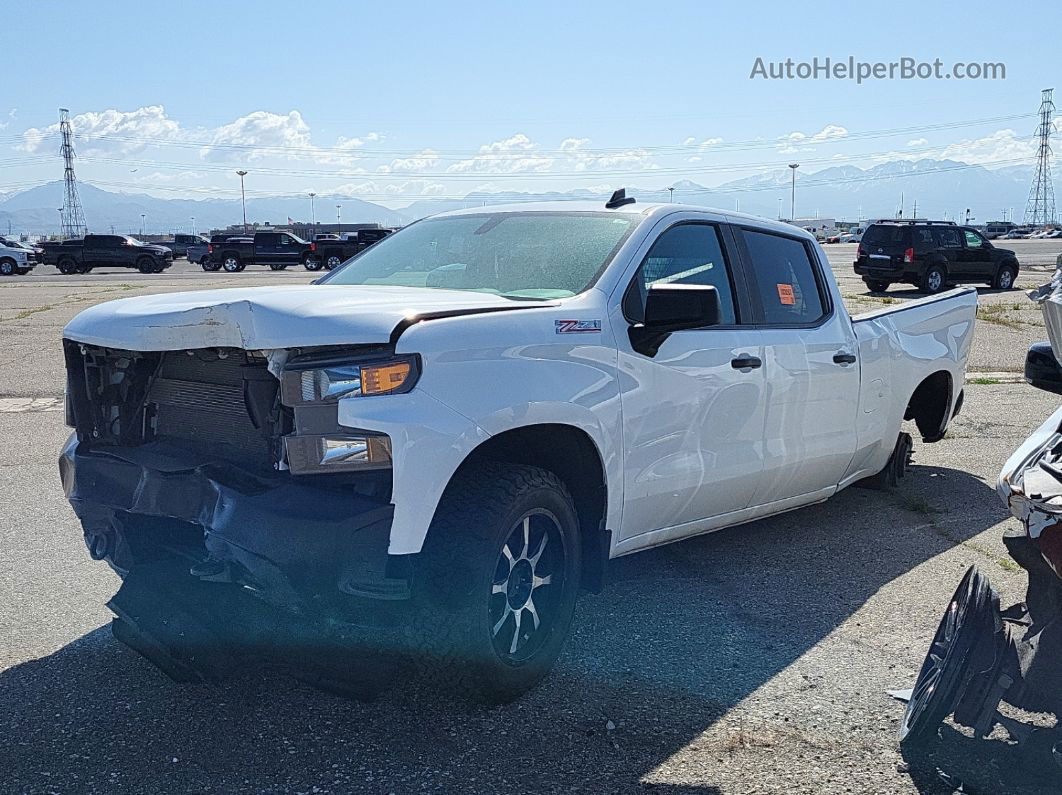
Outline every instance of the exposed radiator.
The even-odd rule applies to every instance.
[[[265,368],[265,360],[235,351],[224,358],[200,351],[190,355],[185,352],[167,352],[149,393],[148,402],[155,405],[155,433],[157,438],[175,439],[211,449],[223,458],[235,458],[252,467],[269,467],[272,463],[271,443],[259,429],[255,428],[247,411],[244,399],[244,378],[250,368]]]

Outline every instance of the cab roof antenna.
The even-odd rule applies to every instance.
[[[604,206],[608,209],[616,209],[623,206],[635,203],[635,198],[626,196],[624,188],[620,188],[614,192],[609,200]]]

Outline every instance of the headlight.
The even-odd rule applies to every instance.
[[[419,374],[416,356],[404,356],[381,360],[352,363],[343,362],[300,365],[294,362],[282,376],[282,402],[289,406],[335,402],[341,399],[350,397],[383,395],[407,392],[413,387]]]

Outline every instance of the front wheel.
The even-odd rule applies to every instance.
[[[137,268],[141,274],[150,274],[155,272],[155,264],[153,260],[147,257],[143,257],[137,263]]]
[[[224,257],[222,263],[222,267],[226,272],[233,273],[238,272],[242,270],[242,264],[238,257],[231,255]]]
[[[333,270],[341,264],[343,260],[337,255],[332,254],[327,257],[324,264],[326,269],[330,271]]]
[[[59,260],[57,264],[57,268],[63,275],[73,275],[77,273],[78,267],[76,261],[71,258],[67,257]]]
[[[448,689],[496,703],[509,702],[536,685],[549,671],[560,652],[570,627],[578,590],[581,564],[578,522],[572,499],[563,483],[551,472],[531,466],[486,462],[466,469],[448,488],[433,520],[417,575],[417,614],[408,631],[415,661],[432,678]]]
[[[890,284],[889,282],[880,280],[866,279],[868,280],[864,280],[869,290],[874,293],[879,293],[886,292]]]
[[[1013,265],[1004,265],[1000,267],[992,281],[992,287],[1001,290],[1009,290],[1013,288],[1016,279],[1017,271]]]
[[[14,260],[8,259],[0,260],[0,275],[7,276],[11,276],[15,274],[18,269]]]
[[[921,292],[929,294],[935,294],[940,292],[944,287],[946,283],[946,279],[944,271],[942,267],[938,265],[930,265],[926,269],[920,281],[920,288]]]

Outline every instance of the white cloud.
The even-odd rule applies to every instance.
[[[909,140],[906,145],[909,147],[914,147],[923,146],[929,143],[927,138],[922,137]]]
[[[534,151],[538,146],[522,133],[517,133],[508,138],[481,146],[476,157],[456,162],[447,167],[446,172],[453,173],[513,174],[524,172],[544,172],[550,170],[554,162],[554,158]]]
[[[377,168],[378,173],[405,172],[409,173],[422,172],[433,168],[438,162],[439,158],[438,153],[431,149],[424,149],[409,157],[394,159],[387,165],[382,165]]]
[[[78,114],[71,118],[71,125],[79,141],[78,150],[81,154],[130,153],[142,150],[155,140],[179,140],[184,137],[179,122],[168,118],[162,105],[153,105],[126,112],[110,109],[100,112],[89,112]],[[23,132],[23,142],[15,148],[28,152],[36,152],[47,138],[59,133],[59,123],[42,128],[29,128]]]
[[[445,191],[446,185],[426,179],[416,179],[398,183],[379,183],[371,180],[358,183],[352,183],[340,186],[335,190],[336,194],[354,197],[403,196],[433,196]]]
[[[842,139],[848,136],[848,131],[845,127],[835,124],[828,124],[816,133],[810,134],[799,131],[794,131],[786,135],[779,137],[779,152],[785,154],[811,150],[815,144]]]
[[[77,114],[71,118],[78,153],[85,155],[127,155],[141,151],[155,144],[176,142],[191,148],[200,143],[199,158],[209,161],[250,161],[272,158],[294,160],[305,159],[321,164],[350,165],[364,157],[360,151],[366,144],[382,140],[382,133],[370,132],[360,137],[339,136],[333,146],[323,147],[312,143],[310,127],[297,109],[284,114],[256,111],[214,128],[203,127],[185,128],[177,121],[168,117],[162,105],[151,105],[131,111],[108,110]],[[29,128],[22,133],[22,142],[15,148],[34,153],[58,134],[59,127],[57,123],[41,128]],[[8,116],[13,119],[18,109],[12,109]]]
[[[242,159],[253,160],[269,155],[290,157],[296,153],[273,153],[273,149],[313,150],[309,126],[298,111],[293,110],[286,114],[277,114],[266,111],[257,111],[241,117],[230,123],[214,129],[210,143],[200,149],[200,156],[205,160],[229,160],[234,149],[242,152]]]

